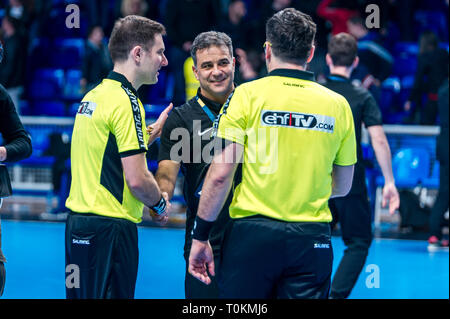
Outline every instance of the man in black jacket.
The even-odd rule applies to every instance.
[[[399,195],[395,185],[392,169],[390,148],[382,126],[381,115],[379,108],[372,95],[365,88],[354,86],[350,81],[351,72],[357,67],[359,60],[357,56],[358,46],[355,40],[350,34],[340,33],[332,37],[328,45],[328,53],[325,60],[330,68],[330,74],[324,86],[340,94],[346,98],[352,110],[356,135],[357,149],[357,162],[354,173],[352,187],[348,195],[342,198],[330,199],[329,206],[333,216],[332,226],[340,222],[343,240],[347,248],[334,276],[331,288],[330,298],[339,299],[348,297],[364,265],[372,239],[371,221],[372,221],[365,182],[365,169],[362,163],[363,158],[361,145],[361,128],[363,123],[368,130],[376,157],[382,171],[385,182],[383,189],[383,207],[389,202],[389,210],[392,215],[399,206]]]
[[[0,162],[14,162],[29,157],[32,152],[31,140],[25,131],[16,111],[14,105],[5,88],[0,83],[0,133],[2,136],[4,145],[0,145]],[[4,263],[6,260],[1,250],[1,226],[0,229],[0,296],[2,295],[5,282],[5,272]],[[0,42],[0,63],[3,55],[3,48]],[[2,200],[0,197],[0,207],[1,209]]]
[[[436,148],[437,157],[440,167],[440,177],[439,192],[431,213],[430,220],[430,237],[428,240],[428,251],[434,251],[443,249],[448,250],[449,245],[449,241],[442,238],[442,227],[441,229],[444,213],[449,209],[449,200],[448,196],[449,190],[449,150],[448,146],[449,142],[449,84],[448,78],[438,91],[438,106],[440,121],[440,135],[438,136]]]
[[[405,111],[411,111],[410,116],[405,121],[409,124],[435,125],[438,109],[438,90],[448,76],[449,64],[449,55],[447,51],[439,47],[439,41],[436,35],[431,31],[425,31],[420,38],[420,51],[417,62],[417,67],[413,87],[409,98],[406,102],[404,106]],[[426,102],[423,104],[423,96],[426,95]]]

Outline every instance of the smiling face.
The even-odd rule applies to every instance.
[[[235,60],[231,55],[226,45],[220,46],[213,45],[205,49],[199,50],[196,53],[196,58],[197,62],[193,69],[195,76],[200,83],[201,94],[209,99],[220,103],[224,103],[226,99],[233,89],[234,74],[235,66]]]
[[[163,40],[161,34],[155,35],[153,44],[149,50],[143,50],[143,54],[141,64],[142,64],[142,68],[143,84],[153,84],[157,83],[158,79],[159,71],[162,67],[168,65],[168,61],[164,53],[165,48]]]

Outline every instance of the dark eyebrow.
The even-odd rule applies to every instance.
[[[209,64],[213,64],[212,63],[211,61],[206,61],[202,63],[201,66],[202,67],[204,67]]]

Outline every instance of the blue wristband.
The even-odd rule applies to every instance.
[[[149,208],[151,209],[158,215],[160,215],[164,213],[166,209],[167,204],[166,201],[162,195],[161,198],[157,204]]]

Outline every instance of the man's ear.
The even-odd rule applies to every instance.
[[[271,60],[272,53],[272,49],[270,45],[267,45],[265,51],[265,59],[267,62]]]
[[[331,57],[327,52],[326,57],[326,64],[329,66],[327,67],[331,67],[333,66],[333,62]]]
[[[306,63],[311,63],[309,62],[313,59],[315,50],[315,47],[316,46],[312,45],[311,50],[309,54],[309,56]]]
[[[359,63],[359,58],[360,57],[356,56],[352,64],[352,68],[355,69],[356,69]]]
[[[195,66],[194,64],[192,67],[192,70],[196,79],[197,79],[198,82],[199,80],[198,75],[198,71],[196,67]]]
[[[133,47],[130,53],[132,57],[134,62],[140,63],[142,56],[143,52],[143,48],[141,46],[137,45],[138,46]]]

